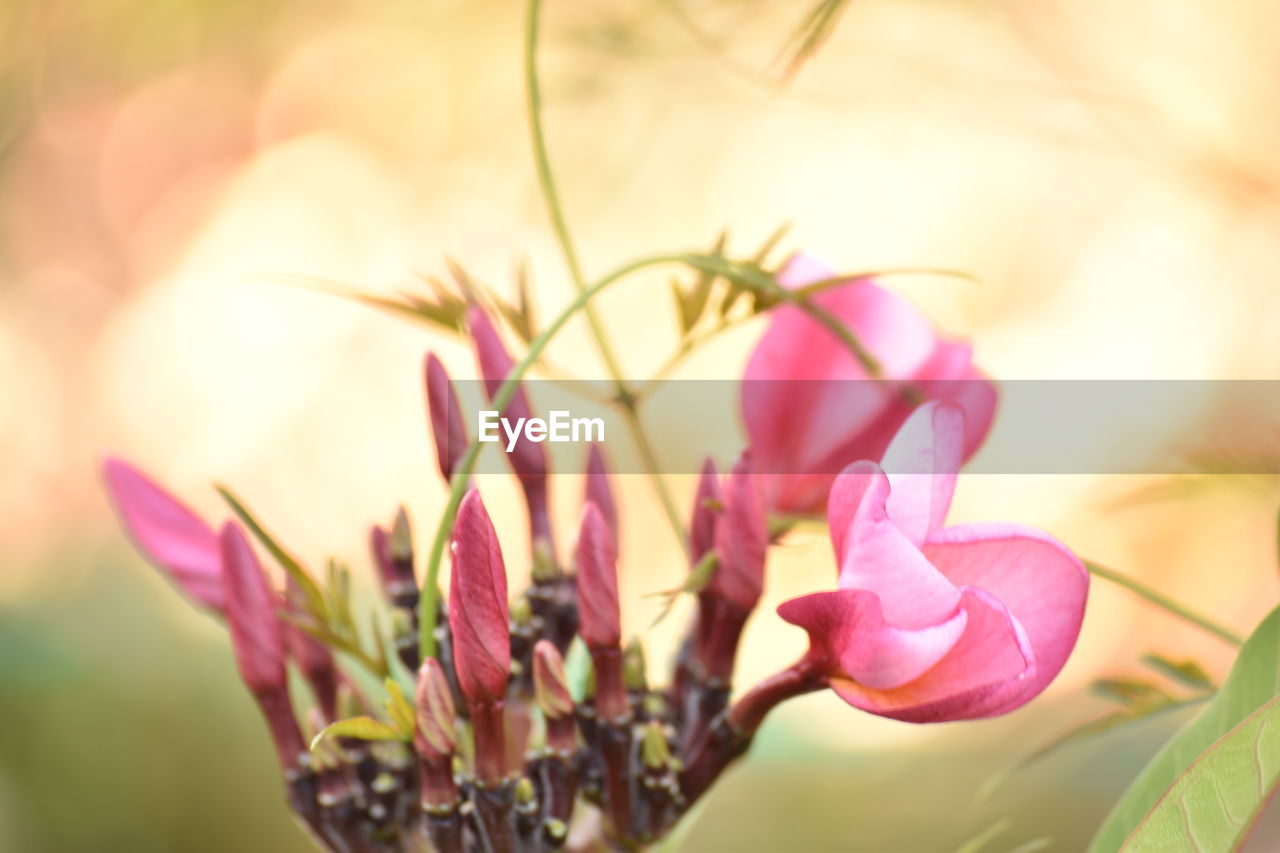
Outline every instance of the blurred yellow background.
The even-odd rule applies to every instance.
[[[103,0],[83,4],[13,0],[0,6],[0,706],[0,850],[305,850],[287,815],[264,730],[236,677],[220,626],[192,611],[129,551],[103,500],[96,465],[106,451],[133,459],[211,519],[224,512],[208,482],[230,483],[292,548],[316,566],[331,553],[354,564],[369,592],[365,531],[405,501],[424,540],[446,496],[434,471],[419,381],[423,352],[434,348],[457,377],[476,375],[462,343],[372,310],[282,283],[306,274],[389,295],[443,269],[446,254],[501,291],[527,258],[543,318],[572,294],[533,176],[521,77],[522,5],[514,2],[227,2]],[[1280,9],[1254,3],[997,0],[860,0],[850,3],[829,42],[787,83],[777,56],[810,4],[775,0],[549,2],[542,59],[549,140],[569,218],[590,276],[650,251],[705,249],[724,227],[742,255],[787,221],[785,248],[810,251],[844,271],[927,266],[967,270],[980,284],[915,275],[887,278],[945,328],[975,338],[978,361],[995,378],[1275,378],[1280,348],[1277,57],[1273,44]],[[1076,850],[1178,717],[1063,751],[980,801],[982,782],[1070,724],[1109,709],[1083,690],[1099,674],[1136,674],[1144,651],[1194,656],[1222,675],[1232,650],[1096,581],[1077,655],[1044,698],[1007,719],[921,728],[862,715],[825,694],[791,703],[767,726],[754,755],[718,788],[682,843],[687,850],[949,850],[1008,816],[997,850],[1049,835],[1056,850]],[[1129,572],[1245,633],[1276,602],[1275,487],[1267,480],[1213,481],[1153,497],[1143,477],[982,477],[962,479],[952,520],[999,519],[1046,527],[1081,554]],[[624,620],[643,632],[660,605],[642,595],[675,585],[685,569],[646,479],[622,476]],[[797,537],[772,558],[766,604],[749,626],[739,684],[791,661],[805,640],[771,613],[776,601],[830,582],[830,549],[815,532]],[[599,304],[629,373],[643,378],[672,351],[675,327],[664,274],[616,287]],[[734,378],[761,328],[757,322],[719,340],[688,363],[681,377]],[[1230,444],[1231,419],[1211,412],[1151,439],[1217,453]],[[481,481],[510,554],[526,548],[517,491],[506,477]],[[584,327],[576,324],[553,345],[552,359],[602,376]],[[646,637],[653,676],[661,678],[685,605]],[[579,484],[569,477],[555,496],[562,530],[577,516]],[[687,501],[688,477],[671,483]]]

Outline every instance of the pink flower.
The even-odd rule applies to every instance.
[[[1079,559],[1058,542],[1040,531],[1009,524],[987,523],[943,527],[964,452],[964,415],[958,407],[934,402],[917,409],[890,445],[881,466],[865,461],[852,464],[837,478],[829,499],[828,519],[839,568],[838,589],[793,599],[778,607],[780,616],[810,633],[810,661],[822,671],[828,684],[848,703],[872,713],[912,722],[934,722],[995,716],[1015,709],[1043,691],[1064,665],[1081,628],[1089,577]]]
[[[131,465],[117,459],[109,458],[104,461],[103,471],[107,489],[122,523],[136,547],[150,562],[166,574],[191,598],[210,609],[221,612],[226,608],[222,581],[221,558],[218,534],[191,510]]]
[[[454,644],[455,667],[460,689],[469,703],[497,703],[504,700],[510,666],[510,639],[506,571],[496,532],[477,490],[471,489],[460,504],[453,530],[451,582],[448,605],[448,616]]]
[[[979,448],[990,427],[996,402],[996,387],[973,365],[970,345],[941,337],[909,302],[862,277],[818,293],[812,301],[845,324],[877,362],[886,383],[867,382],[868,374],[843,341],[800,308],[784,305],[774,309],[770,326],[752,354],[744,378],[741,406],[756,469],[766,475],[765,500],[771,511],[799,514],[820,514],[835,474],[850,460],[878,459],[917,403],[902,393],[903,383],[925,398],[951,401],[963,408],[969,428],[963,454],[967,459]],[[778,274],[780,282],[791,289],[831,277],[834,273],[812,258],[797,254]]]

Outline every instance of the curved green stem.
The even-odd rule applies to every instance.
[[[1229,643],[1236,646],[1242,645],[1245,638],[1208,618],[1193,611],[1152,588],[1128,576],[1089,561],[1084,561],[1085,566],[1091,574],[1109,581],[1127,589],[1173,615],[1195,625]]]
[[[508,405],[524,375],[559,332],[575,314],[584,309],[593,297],[613,283],[643,268],[670,263],[690,264],[701,256],[690,254],[671,254],[644,257],[619,267],[582,291],[562,310],[560,314],[531,341],[527,350],[492,397],[492,406],[501,411]],[[448,501],[439,521],[429,554],[420,601],[420,644],[423,657],[435,654],[434,630],[436,623],[436,597],[438,593],[438,577],[445,544],[451,531],[458,507],[465,493],[481,449],[480,441],[473,440],[454,470]]]
[[[525,75],[532,144],[539,184],[573,283],[579,295],[587,291],[587,283],[567,223],[555,181],[543,128],[541,93],[537,63],[537,53],[541,0],[530,0],[528,6],[525,49]],[[599,352],[615,385],[617,401],[624,411],[626,421],[675,536],[682,547],[686,547],[684,529],[673,499],[662,476],[656,454],[640,419],[637,400],[624,378],[620,365],[594,307],[589,302],[583,304],[583,310]]]

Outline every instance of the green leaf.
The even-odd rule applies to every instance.
[[[361,716],[336,721],[327,726],[312,739],[310,747],[313,752],[327,738],[342,737],[373,741],[394,741],[407,742],[412,740],[412,730],[406,735],[401,729],[382,721],[366,716]]]
[[[1154,653],[1150,653],[1142,657],[1142,662],[1174,681],[1193,689],[1209,691],[1216,690],[1216,686],[1212,679],[1200,664],[1193,660],[1188,659],[1180,662],[1176,662],[1164,656]]]
[[[303,594],[308,611],[319,621],[328,622],[328,613],[323,594],[313,578],[299,562],[284,550],[231,491],[222,485],[214,486],[228,504],[236,516],[252,533],[282,567],[297,583]]]
[[[1138,776],[1108,816],[1092,842],[1090,849],[1093,853],[1109,853],[1119,849],[1166,792],[1209,746],[1239,725],[1280,692],[1280,608],[1276,608],[1259,626],[1243,646],[1235,664],[1221,688],[1202,713],[1171,739]]]
[[[1208,747],[1170,786],[1125,841],[1122,851],[1215,850],[1235,850],[1242,844],[1254,822],[1280,782],[1280,696],[1275,696]]]
[[[576,704],[580,704],[586,700],[590,689],[590,682],[593,678],[593,666],[589,651],[580,637],[575,636],[566,653],[564,661],[567,680],[571,696]]]
[[[400,684],[392,678],[388,677],[384,682],[388,695],[386,707],[393,724],[397,730],[411,738],[415,729],[415,715],[414,710],[407,699]]]
[[[1157,702],[1161,699],[1171,703],[1172,699],[1164,690],[1149,682],[1134,679],[1116,678],[1096,679],[1090,686],[1091,691],[1100,698],[1109,699],[1125,705],[1136,705]]]

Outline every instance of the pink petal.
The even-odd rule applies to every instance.
[[[972,364],[972,348],[964,342],[941,341],[934,353],[918,374],[917,387],[927,398],[943,400],[962,408],[965,415],[965,431],[964,460],[972,457],[984,441],[991,427],[998,399],[996,385]]]
[[[1035,659],[1017,622],[998,600],[980,590],[965,588],[960,607],[967,616],[966,630],[947,655],[916,680],[891,690],[876,690],[867,684],[834,677],[830,684],[843,699],[856,707],[876,714],[910,722],[937,722],[984,717],[999,713],[1013,700],[1025,701],[1035,675]]]
[[[928,671],[951,651],[965,630],[967,614],[959,609],[940,623],[910,630],[887,625],[881,610],[881,602],[875,594],[864,590],[843,589],[812,594],[784,602],[777,610],[782,619],[808,630],[815,651],[831,659],[841,680],[851,680],[867,688],[887,690],[912,682]]]
[[[103,468],[106,485],[123,525],[137,548],[147,559],[167,574],[189,595],[198,602],[219,612],[225,609],[218,535],[187,507],[129,464],[113,458],[104,460]]]
[[[233,522],[227,522],[222,527],[219,539],[224,570],[223,579],[227,605],[226,613],[234,651],[240,673],[247,686],[256,693],[283,689],[286,685],[284,636],[276,613],[281,599],[270,586],[260,562],[239,526]]]
[[[454,643],[455,667],[460,689],[470,702],[494,702],[504,698],[510,666],[509,617],[505,568],[496,532],[477,490],[472,489],[460,504],[453,530],[451,580],[448,605],[448,615]]]
[[[888,515],[913,544],[920,546],[930,532],[943,526],[952,498],[965,444],[965,425],[963,412],[955,406],[938,402],[930,402],[921,406],[905,421],[886,451],[880,466],[888,474],[891,490],[887,502]]]
[[[1080,560],[1058,541],[1037,530],[1010,524],[967,524],[936,531],[925,545],[924,553],[955,584],[983,589],[1000,600],[1026,632],[1036,663],[1036,673],[1026,692],[996,712],[1011,710],[1042,691],[1060,671],[1075,644],[1082,623],[1089,582],[1088,574]]]
[[[577,571],[576,582],[580,623],[579,633],[589,648],[616,647],[621,641],[620,612],[617,582],[617,555],[616,546],[603,515],[595,504],[589,503],[585,507],[577,545]]]
[[[938,624],[955,612],[961,596],[955,585],[938,571],[887,515],[886,502],[890,494],[890,481],[875,463],[860,462],[850,466],[837,479],[830,496],[828,518],[839,567],[839,588],[871,591],[879,597],[886,622],[899,628],[916,629]]]
[[[850,461],[879,458],[887,441],[906,412],[882,424],[886,408],[902,409],[898,394],[890,387],[867,380],[866,371],[841,339],[809,315],[794,306],[781,306],[773,310],[771,324],[749,360],[742,392],[742,414],[758,469],[776,480],[766,488],[766,500],[773,509],[792,512],[818,512],[832,472]],[[911,378],[932,356],[938,340],[928,322],[909,302],[865,279],[854,279],[818,294],[813,301],[842,321],[876,359],[887,378]],[[779,275],[787,286],[799,286],[828,276],[830,272],[805,256],[795,256]]]

